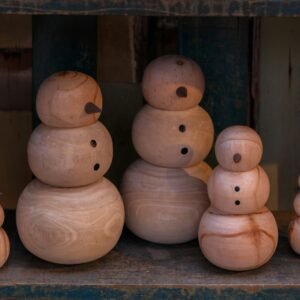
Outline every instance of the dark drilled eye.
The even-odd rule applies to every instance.
[[[182,86],[180,87],[178,87],[176,91],[177,96],[182,98],[187,97],[187,88]]]
[[[100,166],[99,162],[98,164],[97,162],[94,166],[94,171],[95,171],[99,170]]]
[[[179,131],[181,132],[185,132],[186,130],[186,126],[182,124],[179,126]]]
[[[240,201],[238,200],[236,200],[235,203],[235,205],[238,205],[236,206],[240,205]]]
[[[97,144],[96,140],[92,140],[91,139],[90,144],[92,147],[96,147],[97,145]]]
[[[235,186],[234,190],[237,192],[241,191],[240,190],[240,187],[239,186]]]
[[[181,154],[186,155],[188,152],[188,148],[185,147],[181,149]]]

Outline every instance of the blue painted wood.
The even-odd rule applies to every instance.
[[[33,16],[33,62],[32,68],[33,88],[33,100],[35,104],[36,93],[43,80],[55,72],[66,70],[74,70],[83,72],[95,77],[97,72],[97,17],[73,16]],[[34,120],[34,125],[38,122],[35,115]]]
[[[181,53],[193,59],[199,63],[204,73],[206,80],[206,89],[204,97],[201,103],[204,109],[208,111],[212,118],[214,123],[216,136],[225,128],[232,125],[249,125],[250,121],[250,80],[249,76],[250,72],[250,53],[249,18],[183,18],[179,19],[179,45]]]
[[[258,0],[254,1],[248,0],[188,0],[183,1],[177,0],[146,0],[132,0],[128,1],[122,0],[28,0],[2,0],[0,4],[0,13],[37,14],[49,14],[106,15],[110,15],[114,14],[123,15],[161,15],[184,16],[272,16],[300,16],[300,0]]]

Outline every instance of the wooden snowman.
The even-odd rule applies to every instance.
[[[258,165],[261,159],[263,150],[261,139],[255,131],[245,126],[233,126],[226,129],[218,136],[215,147],[217,159],[220,165],[215,168],[208,182],[208,193],[211,205],[202,217],[199,228],[199,244],[204,255],[210,262],[219,267],[230,270],[248,270],[256,268],[266,263],[272,256],[276,248],[278,239],[278,231],[275,219],[272,214],[265,206],[269,196],[270,188],[268,177],[262,168]]]
[[[288,233],[289,241],[292,248],[297,254],[300,254],[300,192],[298,192],[294,200],[293,206],[296,213],[296,217],[290,222]],[[298,187],[300,187],[300,175],[298,178]]]
[[[0,204],[0,267],[2,267],[8,259],[10,251],[10,244],[9,239],[5,231],[2,227],[5,217],[4,211],[2,206]],[[1,196],[1,192],[0,194]]]
[[[51,262],[65,264],[75,264],[88,262],[102,257],[114,247],[120,236],[124,222],[124,209],[122,200],[119,193],[112,183],[103,177],[112,162],[113,152],[112,140],[108,131],[98,120],[102,107],[102,97],[100,89],[94,79],[84,73],[68,71],[57,73],[45,80],[38,91],[37,100],[37,113],[43,123],[36,128],[32,134],[28,144],[28,159],[31,170],[37,178],[28,185],[20,196],[17,207],[17,226],[20,237],[24,245],[30,252],[43,259]]]
[[[203,95],[205,86],[203,74],[199,66],[193,61],[182,56],[174,55],[159,57],[148,65],[145,71],[142,84],[144,97],[148,102],[136,116],[133,124],[132,138],[135,149],[142,158],[133,163],[126,172],[123,178],[121,191],[124,201],[126,213],[126,225],[134,234],[148,241],[165,244],[183,243],[197,238],[198,226],[203,213],[209,205],[206,182],[211,172],[210,168],[203,160],[210,151],[213,141],[213,126],[210,115],[198,105]]]

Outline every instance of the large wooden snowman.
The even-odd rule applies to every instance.
[[[37,97],[37,113],[43,123],[34,130],[28,144],[28,159],[30,167],[37,179],[33,180],[25,189],[21,195],[17,207],[17,226],[20,237],[26,248],[38,257],[51,262],[65,264],[75,264],[88,262],[101,257],[110,251],[118,241],[124,224],[124,209],[122,200],[119,193],[112,183],[103,177],[112,162],[113,152],[112,140],[108,131],[98,120],[102,107],[102,97],[100,89],[94,79],[83,73],[70,71],[57,73],[45,80],[39,90]]]
[[[296,217],[290,222],[289,226],[288,235],[290,244],[293,250],[298,254],[300,254],[300,192],[298,192],[295,198],[293,203],[295,212],[296,212]],[[298,178],[298,187],[300,187],[300,175]]]
[[[266,263],[272,256],[276,248],[278,239],[278,229],[273,215],[265,206],[269,196],[270,188],[268,177],[262,168],[258,165],[262,156],[263,148],[261,140],[257,133],[249,127],[243,126],[233,126],[226,129],[218,136],[215,147],[217,159],[220,165],[215,168],[208,182],[208,192],[211,205],[202,217],[199,228],[199,245],[205,257],[212,263],[222,268],[230,270],[248,270],[256,268]]]
[[[152,242],[167,244],[182,243],[197,238],[198,224],[203,213],[209,205],[206,182],[211,172],[210,167],[202,161],[210,151],[213,141],[213,124],[207,112],[198,106],[204,92],[204,78],[200,67],[193,61],[182,56],[172,55],[161,57],[151,62],[145,71],[143,79],[143,93],[148,104],[138,113],[134,121],[132,132],[133,143],[137,152],[142,158],[133,163],[128,169],[124,175],[121,189],[126,211],[126,226],[139,237]]]

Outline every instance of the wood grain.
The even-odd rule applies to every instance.
[[[124,222],[124,208],[122,200],[118,191],[107,179],[104,178],[99,181],[89,186],[77,188],[57,188],[46,185],[37,180],[32,181],[25,189],[20,197],[17,208],[17,222],[18,232],[23,243],[27,249],[35,255],[45,260],[62,264],[74,264],[87,262],[100,258],[109,252],[116,244],[121,234]]]
[[[197,178],[189,176],[185,170],[176,168],[165,168],[152,165],[142,160],[138,160],[129,167],[124,175],[121,190],[126,210],[126,224],[130,230],[138,236],[146,240],[158,243],[168,244],[183,243],[197,238],[197,231],[201,216],[209,204],[206,184],[201,180]]]

